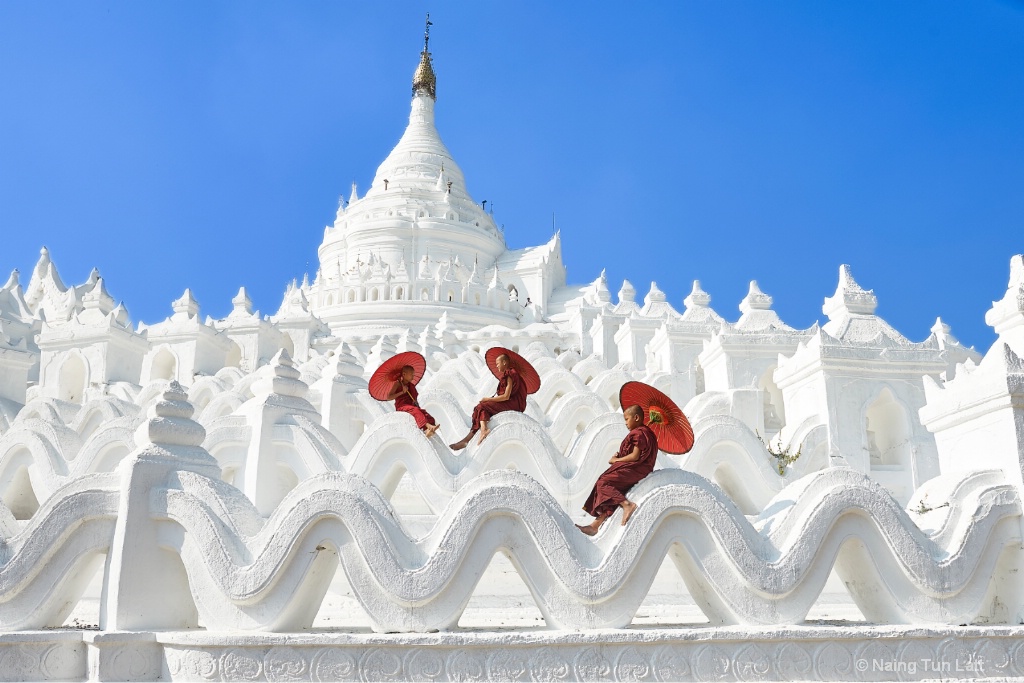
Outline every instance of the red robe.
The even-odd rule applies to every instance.
[[[639,460],[632,462],[618,462],[611,465],[598,479],[583,507],[586,512],[595,517],[601,517],[612,513],[626,498],[625,494],[636,484],[653,471],[656,462],[658,450],[657,437],[646,424],[631,430],[620,446],[617,457],[628,456],[636,446],[640,448]]]
[[[481,421],[488,421],[496,414],[507,411],[525,412],[527,402],[527,388],[524,382],[515,369],[510,368],[503,373],[496,392],[499,396],[504,394],[508,383],[512,382],[512,389],[508,400],[478,403],[473,412],[471,430],[475,432],[479,429]]]
[[[404,385],[405,390],[395,398],[395,410],[410,414],[415,418],[417,427],[423,429],[427,424],[432,425],[436,424],[435,419],[427,412],[420,407],[418,403],[418,392],[414,384],[410,383]]]

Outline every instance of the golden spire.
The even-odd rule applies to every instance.
[[[419,91],[425,91],[431,98],[436,100],[436,77],[434,73],[428,48],[429,42],[429,30],[432,23],[429,19],[429,13],[427,13],[426,20],[424,38],[424,47],[421,53],[421,59],[414,74],[412,88],[414,96]]]

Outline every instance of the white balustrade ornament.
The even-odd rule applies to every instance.
[[[978,678],[1024,676],[1024,517],[1024,258],[1013,256],[1008,290],[986,316],[1000,337],[985,356],[962,346],[940,320],[924,342],[911,342],[875,314],[877,300],[842,265],[836,293],[823,301],[827,324],[800,331],[782,322],[755,281],[732,324],[715,311],[697,281],[678,312],[654,282],[640,305],[628,281],[614,301],[604,273],[586,286],[566,286],[559,234],[540,247],[510,251],[490,215],[476,201],[434,126],[435,78],[426,45],[416,75],[409,126],[362,197],[354,190],[324,234],[316,276],[288,284],[279,312],[261,317],[242,287],[224,320],[200,319],[199,304],[187,289],[162,323],[133,325],[96,271],[81,286],[65,286],[45,248],[24,291],[16,271],[0,292],[0,679],[195,680],[574,680],[669,680],[923,678],[954,674]],[[693,421],[696,447],[686,456],[659,455],[658,469],[629,493],[639,507],[625,527],[617,514],[592,539],[579,532],[580,506],[625,433],[617,396],[623,381],[643,380],[669,393]],[[543,379],[524,413],[498,414],[487,441],[455,454],[445,444],[466,432],[474,403],[495,388],[483,352],[499,344],[525,355]],[[425,439],[410,416],[369,397],[366,380],[386,358],[411,349],[428,359],[419,399],[441,424],[441,437]]]

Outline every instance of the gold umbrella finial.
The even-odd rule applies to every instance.
[[[421,53],[421,59],[414,74],[412,86],[413,96],[419,92],[423,92],[436,100],[436,76],[433,69],[429,49],[429,36],[431,23],[428,12],[425,20],[424,43],[423,51]]]

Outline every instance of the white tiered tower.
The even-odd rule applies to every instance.
[[[471,197],[462,171],[435,128],[436,78],[431,59],[428,28],[421,57],[413,78],[409,124],[397,145],[378,168],[369,190],[360,198],[354,184],[348,204],[339,207],[334,224],[326,228],[319,252],[320,269],[306,293],[312,311],[338,334],[399,331],[435,323],[444,312],[453,330],[470,330],[493,324],[515,327],[542,316],[552,291],[566,283],[558,236],[542,247],[510,251],[491,215]]]

